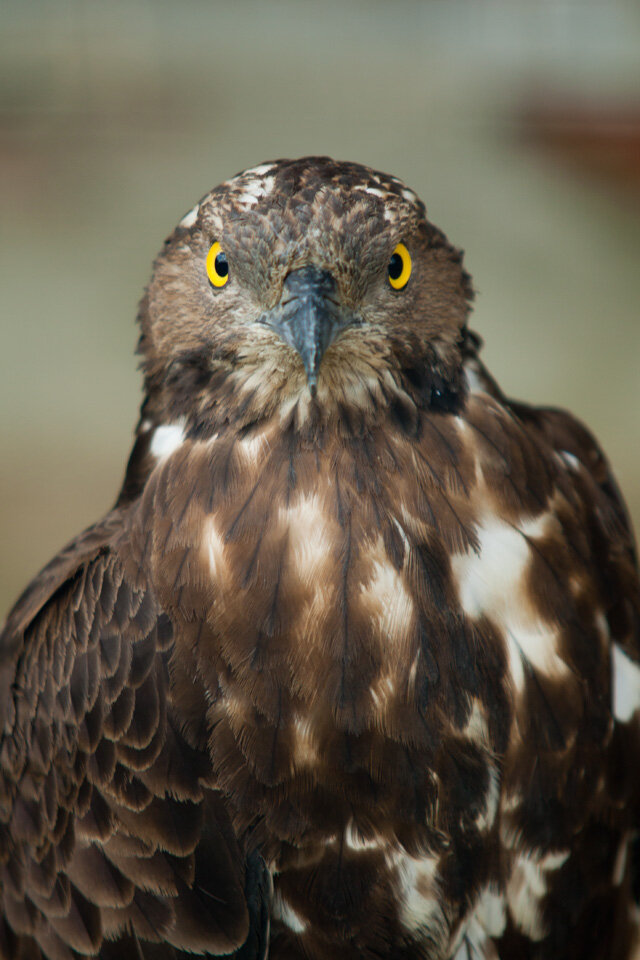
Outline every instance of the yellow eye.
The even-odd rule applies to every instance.
[[[412,268],[412,263],[410,255],[404,244],[399,243],[396,247],[389,261],[388,268],[388,274],[389,282],[394,289],[399,290],[405,287],[410,277]]]
[[[221,287],[225,285],[229,278],[229,268],[226,255],[222,250],[220,242],[215,242],[211,247],[207,255],[206,264],[207,274],[210,281],[215,287]]]

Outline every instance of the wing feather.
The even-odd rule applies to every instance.
[[[106,955],[120,940],[124,957],[137,944],[132,955],[145,955],[151,942],[157,957],[172,957],[183,951],[227,956],[249,941],[246,859],[235,837],[221,796],[206,786],[210,773],[208,756],[184,741],[179,707],[172,696],[169,669],[173,648],[171,624],[147,582],[132,580],[113,538],[123,529],[124,515],[116,510],[103,523],[85,533],[51,562],[17,602],[0,637],[1,729],[0,756],[0,952],[3,956],[45,956],[53,960],[68,960],[75,955]]]

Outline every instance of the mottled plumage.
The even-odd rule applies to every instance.
[[[360,166],[309,158],[262,165],[217,187],[186,215],[165,244],[139,312],[145,400],[122,491],[114,510],[60,553],[28,588],[7,618],[0,646],[0,957],[160,958],[232,954],[242,960],[415,960],[533,960],[628,960],[639,955],[640,590],[632,537],[624,506],[604,457],[587,431],[566,412],[526,406],[506,399],[478,360],[480,341],[466,326],[473,291],[460,254],[426,219],[423,203],[399,181]]]

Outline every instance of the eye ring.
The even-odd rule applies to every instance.
[[[222,250],[220,242],[215,241],[209,250],[206,259],[206,268],[208,277],[212,285],[219,288],[224,286],[228,282],[229,276],[229,268],[226,255]]]
[[[393,252],[388,264],[388,279],[390,284],[394,289],[399,290],[403,289],[407,284],[412,272],[412,264],[411,257],[407,248],[403,243],[398,243]]]

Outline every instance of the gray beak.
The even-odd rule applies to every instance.
[[[303,362],[311,395],[315,397],[320,366],[324,354],[339,332],[347,326],[358,321],[356,315],[341,306],[337,299],[336,282],[331,273],[309,266],[292,271],[285,279],[280,304],[260,317],[259,321],[270,327],[287,343],[297,351]]]

